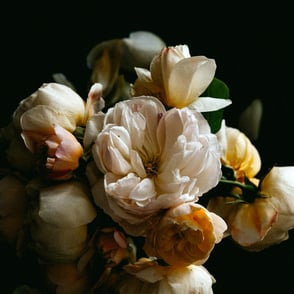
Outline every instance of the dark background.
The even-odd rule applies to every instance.
[[[63,72],[73,83],[82,97],[86,97],[88,91],[90,72],[86,64],[86,55],[93,46],[104,40],[127,37],[131,31],[144,30],[151,31],[159,36],[169,45],[188,44],[191,55],[205,55],[216,60],[217,66],[216,76],[228,85],[233,103],[225,112],[227,123],[236,127],[240,112],[255,98],[260,98],[264,106],[264,114],[261,124],[260,136],[255,144],[260,152],[265,171],[273,165],[294,165],[293,143],[294,129],[292,121],[293,79],[293,35],[294,31],[287,7],[279,8],[273,7],[269,14],[268,6],[258,11],[253,7],[240,6],[236,7],[210,4],[205,7],[195,3],[192,7],[179,3],[175,6],[162,4],[159,11],[158,3],[140,2],[131,5],[126,2],[114,2],[102,3],[98,1],[46,2],[40,1],[36,3],[26,1],[9,4],[1,10],[1,127],[8,123],[11,114],[18,102],[33,93],[42,83],[52,81],[52,73]],[[287,241],[257,254],[245,252],[227,240],[222,241],[215,249],[206,265],[217,281],[214,287],[215,293],[293,293],[294,235],[290,232],[292,236]],[[3,268],[9,278],[22,281],[21,271],[23,266],[18,260],[12,260],[8,255],[4,257]]]

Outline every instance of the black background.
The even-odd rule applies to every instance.
[[[255,98],[263,100],[264,110],[259,139],[254,142],[260,152],[264,170],[274,165],[294,165],[293,142],[294,130],[292,119],[293,89],[293,28],[287,7],[280,8],[272,7],[270,14],[268,5],[259,11],[253,6],[247,7],[240,4],[238,7],[210,4],[205,7],[196,2],[193,6],[181,3],[167,5],[163,3],[159,10],[158,3],[140,2],[129,4],[125,2],[74,1],[46,2],[40,1],[36,3],[23,1],[19,3],[9,3],[1,11],[1,127],[8,123],[12,112],[20,100],[34,92],[42,83],[52,81],[52,73],[62,72],[73,82],[82,97],[86,97],[89,85],[90,72],[86,65],[86,55],[93,46],[104,40],[127,37],[131,31],[144,30],[151,31],[159,36],[169,45],[188,44],[191,55],[205,55],[216,60],[217,66],[216,76],[228,85],[233,103],[225,112],[227,123],[236,127],[240,112]],[[291,239],[257,254],[245,252],[228,240],[223,241],[217,245],[206,265],[217,281],[214,287],[215,293],[293,293],[294,235],[290,231]],[[1,265],[6,273],[0,279],[13,278],[18,282],[22,280],[22,264],[17,260],[11,260],[8,256],[4,256]],[[26,275],[30,276],[28,268]]]

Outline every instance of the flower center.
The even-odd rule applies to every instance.
[[[159,163],[157,158],[153,158],[155,159],[150,159],[144,162],[144,165],[146,173],[148,177],[153,177],[157,175],[158,171]]]

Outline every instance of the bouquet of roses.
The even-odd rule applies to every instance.
[[[2,149],[0,191],[0,240],[13,247],[18,258],[29,256],[37,262],[42,280],[41,285],[24,284],[17,287],[15,293],[97,293],[213,293],[215,278],[204,266],[215,246],[224,238],[229,238],[245,250],[258,251],[286,240],[289,232],[294,226],[294,166],[274,166],[264,175],[257,177],[261,169],[261,158],[251,139],[257,136],[262,107],[258,99],[241,115],[244,122],[254,118],[253,127],[245,132],[227,125],[224,116],[224,109],[232,103],[227,85],[215,77],[216,61],[205,56],[191,56],[188,45],[168,46],[157,36],[149,32],[140,31],[130,34],[129,38],[107,40],[93,47],[86,58],[90,72],[88,97],[81,97],[71,82],[61,73],[53,74],[53,81],[42,85],[28,97],[20,101],[8,125],[1,128],[0,139]]]

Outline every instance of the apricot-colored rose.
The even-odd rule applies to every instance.
[[[190,264],[194,264],[201,265],[207,260],[216,243],[220,242],[227,227],[223,219],[217,215],[208,211],[205,207],[194,203],[186,203],[169,209],[155,225],[151,227],[145,239],[144,249],[147,254],[162,259],[168,264],[178,266],[186,266]]]

